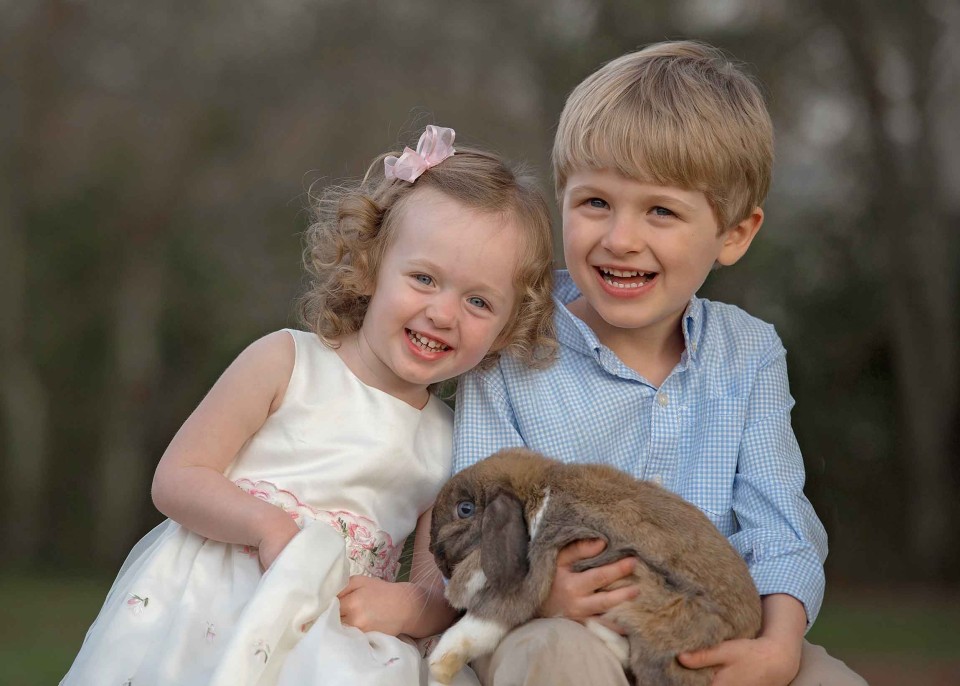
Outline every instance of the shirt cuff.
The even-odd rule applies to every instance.
[[[807,618],[807,631],[811,628],[821,608],[825,587],[825,577],[821,561],[812,550],[796,550],[779,554],[755,554],[753,561],[747,563],[760,596],[782,593],[794,597],[803,604]]]

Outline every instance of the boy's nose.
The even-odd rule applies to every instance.
[[[607,230],[601,239],[601,246],[614,255],[623,255],[633,252],[640,252],[645,246],[639,222],[633,221],[627,217],[620,216],[611,219]]]

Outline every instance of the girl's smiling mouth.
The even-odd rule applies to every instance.
[[[451,350],[450,346],[442,341],[432,338],[411,329],[405,329],[408,339],[414,347],[425,353],[439,353]]]

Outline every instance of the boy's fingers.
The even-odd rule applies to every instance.
[[[557,565],[568,567],[583,559],[594,557],[604,550],[606,546],[605,542],[600,539],[583,539],[571,543],[566,546],[558,553],[557,560]]]
[[[594,592],[603,589],[609,585],[630,575],[636,565],[636,558],[625,558],[619,561],[584,571],[579,575],[583,581],[585,586],[589,586],[589,590]]]
[[[598,592],[586,597],[583,604],[584,616],[588,616],[597,618],[617,606],[636,597],[639,592],[639,586],[631,585],[611,591]],[[617,629],[618,633],[624,633],[618,629]]]
[[[677,659],[683,666],[692,669],[700,669],[705,667],[718,665],[724,662],[724,652],[723,648],[724,644],[700,650],[678,654]]]

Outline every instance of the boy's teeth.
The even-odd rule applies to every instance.
[[[439,342],[433,340],[413,331],[409,331],[408,336],[411,340],[421,348],[437,351],[444,351],[448,349],[448,346]]]
[[[601,275],[606,283],[617,288],[626,289],[639,288],[649,282],[656,274],[636,271],[629,271],[605,268],[600,268]],[[626,283],[621,281],[614,281],[614,278],[636,278],[639,277],[638,281]]]

